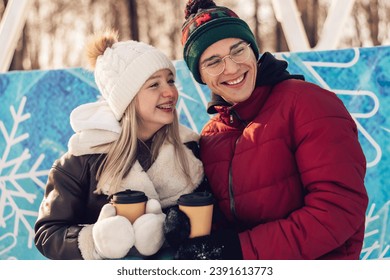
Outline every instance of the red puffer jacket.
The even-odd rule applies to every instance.
[[[365,158],[357,138],[357,128],[355,123],[341,101],[335,94],[310,83],[298,80],[290,79],[273,86],[258,86],[249,99],[232,107],[220,106],[215,107],[219,114],[213,117],[203,130],[200,144],[202,161],[208,178],[221,210],[232,224],[241,227],[239,235],[244,259],[359,259],[364,236],[365,214],[368,202],[364,181],[366,166]]]

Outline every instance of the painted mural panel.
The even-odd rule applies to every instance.
[[[96,100],[99,94],[91,73],[78,68],[44,71],[34,71],[12,72],[0,75],[0,244],[0,259],[44,259],[36,249],[33,243],[33,227],[42,197],[48,172],[53,162],[67,150],[67,142],[72,132],[69,123],[69,115],[72,109],[80,104]],[[366,184],[370,199],[367,215],[365,242],[361,255],[361,259],[390,259],[390,191],[389,187],[390,151],[390,64],[390,47],[377,47],[373,48],[351,49],[333,51],[294,53],[277,53],[276,57],[289,61],[289,71],[294,74],[304,74],[307,80],[334,91],[344,102],[359,127],[359,138],[368,162]],[[174,61],[178,71],[176,84],[180,92],[180,97],[177,105],[181,122],[199,133],[209,116],[205,109],[211,94],[206,87],[195,83],[183,61]]]

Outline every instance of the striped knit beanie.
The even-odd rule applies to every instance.
[[[189,0],[186,7],[185,21],[182,27],[182,43],[184,46],[183,57],[194,77],[197,82],[202,83],[199,71],[199,59],[203,52],[211,45],[220,40],[228,38],[239,38],[249,43],[256,57],[259,58],[259,52],[255,37],[247,24],[242,20],[231,10],[225,7],[220,6],[216,6],[212,0]]]

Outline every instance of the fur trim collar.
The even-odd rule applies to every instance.
[[[202,162],[194,156],[193,152],[184,145],[185,151],[190,168],[190,182],[187,182],[185,175],[176,160],[171,160],[175,157],[174,152],[174,146],[169,143],[165,143],[161,148],[157,158],[146,173],[137,160],[128,175],[122,182],[122,187],[119,191],[123,191],[126,189],[137,190],[145,192],[149,199],[153,198],[158,200],[163,208],[170,206],[175,205],[178,198],[183,194],[190,193],[198,187],[202,180],[204,175]],[[183,142],[195,141],[197,141],[199,136],[191,130],[183,126],[180,130],[180,134]],[[104,194],[109,195],[109,186],[105,185],[101,190]]]
[[[174,156],[174,148],[172,144],[164,144],[161,149],[159,154],[156,160],[147,172],[144,171],[137,160],[127,176],[122,182],[122,189],[120,191],[127,189],[143,191],[147,195],[149,199],[153,198],[158,200],[163,208],[177,204],[177,199],[183,194],[192,193],[199,185],[203,178],[203,166],[200,160],[193,155],[192,151],[185,147],[185,153],[186,153],[190,168],[190,182],[187,182],[186,178],[177,161],[173,160]],[[108,195],[108,184],[102,188],[102,192]]]
[[[122,183],[122,190],[128,189],[144,191],[148,198],[153,198],[159,200],[163,208],[176,204],[176,202],[180,195],[189,193],[196,189],[203,179],[203,166],[200,160],[196,158],[191,150],[184,146],[187,158],[190,168],[190,174],[191,182],[187,182],[186,178],[180,167],[174,159],[174,148],[172,144],[168,143],[164,143],[160,150],[158,157],[146,173],[137,160],[129,173]],[[116,133],[110,131],[94,129],[96,130],[85,130],[77,133],[72,136],[69,142],[69,153],[78,156],[87,154],[106,153],[109,145],[94,147],[97,143],[102,144],[108,144],[116,140]],[[199,135],[187,127],[180,125],[179,130],[182,143],[194,141],[199,142]],[[110,196],[108,184],[101,189],[102,193]]]

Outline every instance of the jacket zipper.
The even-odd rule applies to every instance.
[[[238,222],[238,218],[236,212],[234,197],[233,183],[232,178],[232,162],[231,160],[229,167],[228,181],[229,185],[229,190],[230,208],[231,212],[234,219],[237,224]],[[233,152],[233,156],[236,147],[237,141],[238,143],[239,138],[236,139]]]
[[[238,219],[235,206],[234,195],[233,187],[232,168],[232,162],[231,160],[229,167],[229,175],[228,173],[229,187],[228,185],[229,190],[230,208],[233,218],[238,226],[240,226],[240,223]],[[249,125],[249,122],[242,120],[235,110],[232,110],[230,107],[229,112],[229,120],[230,124],[234,124],[234,115],[243,126],[244,127],[243,129]],[[234,155],[237,143],[240,137],[238,137],[235,142],[233,150],[233,157]],[[260,113],[261,109],[264,104],[258,109]],[[273,87],[270,87],[269,91],[271,91]]]
[[[245,121],[242,119],[241,118],[235,110],[231,109],[229,111],[229,123],[232,124],[234,123],[234,116],[237,119],[244,128],[249,124],[247,121]]]
[[[228,178],[229,182],[229,187],[228,185],[229,190],[230,208],[233,218],[237,225],[240,225],[239,219],[238,219],[235,206],[233,185],[232,170],[232,159],[231,163],[230,161]],[[235,110],[230,109],[229,112],[229,120],[230,124],[234,124],[234,116],[240,122],[244,129],[248,124],[246,121],[242,120]],[[234,155],[236,147],[237,144],[240,138],[240,136],[236,139],[233,150],[233,155]]]

